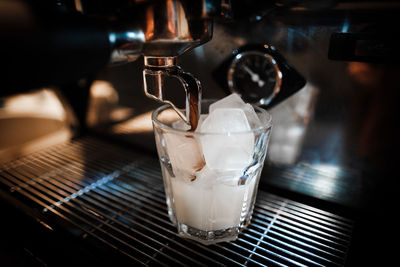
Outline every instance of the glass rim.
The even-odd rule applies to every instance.
[[[254,107],[253,108],[261,113],[267,117],[267,122],[262,125],[262,126],[245,131],[239,131],[219,133],[213,132],[191,132],[186,130],[176,129],[164,123],[157,119],[157,116],[162,112],[168,109],[174,110],[169,104],[166,104],[161,106],[154,110],[151,117],[153,125],[157,125],[159,127],[171,132],[188,135],[200,135],[198,136],[207,135],[223,135],[228,136],[233,134],[236,135],[264,132],[268,130],[272,127],[272,118],[271,114],[264,109],[254,104],[250,104]],[[201,102],[213,102],[218,101],[218,99],[205,99]]]

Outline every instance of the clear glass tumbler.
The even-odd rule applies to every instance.
[[[258,107],[253,107],[262,125],[248,131],[221,133],[211,133],[189,132],[177,114],[167,104],[154,111],[152,118],[156,144],[161,166],[165,189],[169,216],[172,222],[177,226],[178,232],[181,236],[192,239],[204,244],[213,244],[218,242],[235,240],[242,229],[249,224],[253,210],[258,185],[266,154],[272,126],[272,119],[268,112]],[[202,114],[207,114],[209,105],[214,101],[202,101]],[[229,146],[230,144],[247,144],[247,149]],[[214,157],[215,161],[206,160]],[[205,117],[201,116],[200,121]],[[208,153],[206,158],[204,153]]]

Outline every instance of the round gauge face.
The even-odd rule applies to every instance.
[[[233,61],[228,72],[228,83],[230,91],[240,94],[246,102],[264,104],[268,104],[279,91],[281,83],[281,73],[274,59],[270,55],[257,51],[248,51],[237,54]]]

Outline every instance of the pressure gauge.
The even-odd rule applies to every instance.
[[[261,106],[262,108],[269,109],[282,102],[305,86],[306,81],[302,75],[293,67],[290,64],[276,48],[267,44],[247,44],[234,50],[212,73],[214,79],[227,94],[232,93],[237,93],[247,102]]]
[[[229,90],[233,93],[238,93],[246,102],[255,103],[262,105],[268,105],[280,91],[282,80],[282,74],[275,59],[269,54],[261,52],[263,51],[249,50],[236,54],[232,61],[228,70],[228,74],[227,78]]]

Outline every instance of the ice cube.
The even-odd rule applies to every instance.
[[[216,181],[216,179],[218,176],[218,172],[207,167],[209,166],[205,165],[201,170],[195,173],[196,178],[193,182],[194,187],[195,186],[205,188],[203,187],[211,188]]]
[[[199,117],[198,125],[196,129],[196,132],[199,132],[199,130],[201,127],[201,126],[206,118],[207,118],[208,114],[201,114]]]
[[[251,161],[254,148],[254,134],[251,132],[247,132],[250,130],[250,126],[243,110],[238,108],[217,108],[212,111],[204,121],[201,126],[200,132],[209,134],[200,135],[200,140],[205,160],[207,165],[210,169],[223,170],[236,170],[245,168]]]
[[[234,93],[232,93],[232,94],[210,105],[209,109],[209,113],[212,113],[215,109],[222,108],[238,108],[243,110],[244,111],[249,123],[250,127],[253,129],[261,126],[261,123],[254,109],[251,104],[245,103],[238,94]]]
[[[200,132],[207,133],[221,133],[240,132],[249,131],[250,129],[246,116],[243,110],[238,108],[218,108],[208,115],[206,119],[203,122],[201,126]]]
[[[251,129],[254,129],[260,127],[262,125],[260,120],[252,105],[248,103],[241,108],[244,110],[244,111],[248,120]]]
[[[189,135],[172,133],[166,133],[165,136],[166,150],[174,173],[176,177],[191,180],[195,179],[194,173],[201,170],[204,166],[205,162],[201,147],[197,139],[193,135]]]
[[[230,94],[230,95],[215,102],[209,106],[209,113],[212,113],[215,109],[222,108],[241,108],[245,103],[238,94],[234,93]]]
[[[232,186],[238,185],[238,181],[243,173],[243,169],[227,170],[222,170],[210,169],[206,164],[201,170],[195,173],[196,178],[193,182],[193,185],[204,187],[204,186],[211,187],[217,184],[222,184]]]

